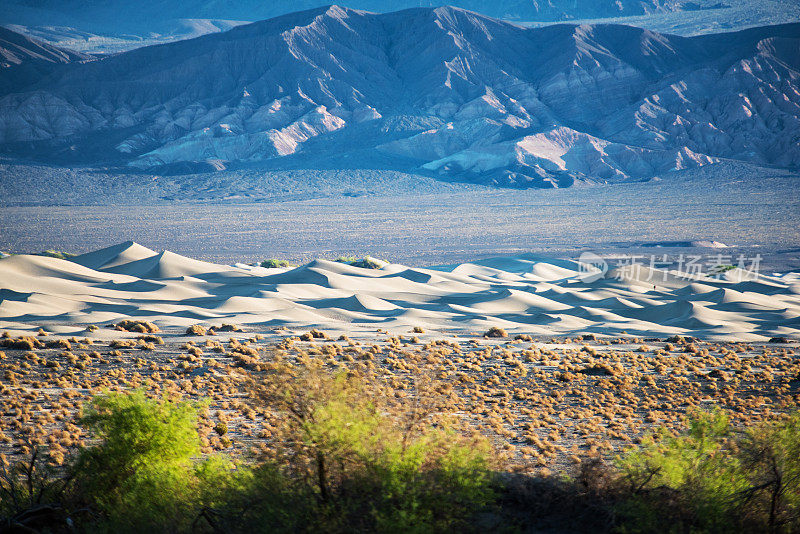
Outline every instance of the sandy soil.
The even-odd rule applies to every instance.
[[[249,402],[248,378],[261,376],[277,358],[290,361],[310,357],[323,358],[330,370],[347,368],[376,377],[399,402],[412,402],[420,375],[435,379],[442,404],[467,424],[493,438],[501,454],[521,470],[566,469],[594,456],[609,457],[640,440],[644,434],[660,427],[680,431],[687,411],[720,407],[730,413],[735,425],[773,419],[795,409],[800,398],[800,361],[796,344],[707,343],[695,340],[653,340],[587,337],[583,339],[534,339],[525,335],[496,338],[440,335],[434,333],[374,334],[346,339],[315,338],[308,331],[218,332],[210,336],[186,336],[185,332],[141,334],[108,329],[85,333],[90,337],[31,336],[2,338],[2,387],[0,391],[0,450],[8,459],[28,453],[32,444],[46,444],[53,463],[58,463],[88,439],[75,421],[82,404],[97,392],[143,388],[152,396],[209,401],[200,425],[205,452],[220,451],[239,455],[270,448],[272,432],[280,415]],[[223,422],[229,431],[221,436],[213,428]]]

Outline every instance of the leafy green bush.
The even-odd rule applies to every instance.
[[[737,496],[742,504],[743,521],[752,527],[771,532],[800,532],[800,411],[784,421],[762,425],[748,430],[739,442],[739,460],[748,481],[748,487]]]
[[[310,531],[314,523],[308,509],[314,496],[302,493],[288,482],[283,473],[271,462],[258,465],[237,465],[232,470],[229,463],[218,459],[201,463],[196,473],[200,481],[200,490],[197,495],[201,505],[198,510],[194,531],[198,531],[202,527],[208,527],[212,532],[243,533],[267,532],[271,533],[284,533]]]
[[[800,415],[795,415],[784,421],[759,425],[737,433],[730,427],[728,419],[721,411],[709,413],[700,412],[690,418],[688,432],[677,437],[662,433],[645,440],[643,446],[621,458],[618,463],[623,478],[630,486],[620,508],[625,532],[673,531],[678,532],[797,532],[800,527]]]
[[[186,402],[176,403],[148,399],[141,390],[130,394],[111,394],[95,397],[81,421],[100,441],[96,446],[86,449],[78,462],[78,482],[89,501],[102,511],[109,531],[180,531],[187,529],[195,504],[194,495],[201,480],[196,476],[193,458],[200,454],[200,443],[197,428],[198,405]]]
[[[642,447],[630,453],[619,461],[619,466],[634,488],[634,495],[626,504],[628,513],[636,520],[630,525],[633,531],[652,532],[664,521],[660,513],[666,508],[663,503],[655,510],[650,509],[650,497],[657,497],[666,502],[676,520],[671,524],[677,533],[683,530],[685,524],[698,525],[701,531],[713,531],[728,528],[732,515],[730,496],[743,489],[747,485],[735,456],[724,453],[730,437],[729,420],[722,412],[710,414],[702,413],[690,420],[687,434],[677,436],[661,433],[644,440]]]
[[[719,275],[736,268],[736,266],[729,264],[720,264],[722,265],[717,265],[711,269],[707,276],[712,277]]]
[[[52,249],[49,249],[37,254],[41,256],[51,257],[59,259],[69,259],[76,256],[76,254],[65,252],[60,251]]]
[[[333,261],[356,267],[370,269],[381,269],[387,262],[370,257],[360,258],[352,256],[341,256]]]
[[[281,447],[276,464],[286,466],[285,476],[304,491],[316,495],[317,506],[308,512],[316,518],[316,528],[322,531],[435,532],[468,527],[468,520],[493,499],[489,466],[490,448],[486,440],[466,438],[448,427],[443,419],[433,426],[426,410],[417,405],[412,411],[404,412],[380,401],[365,378],[348,372],[331,373],[319,361],[311,359],[298,366],[280,365],[264,381],[254,384],[255,397],[259,403],[285,415]]]
[[[273,259],[268,259],[261,262],[260,266],[266,268],[284,268],[293,266],[294,265],[285,260]]]

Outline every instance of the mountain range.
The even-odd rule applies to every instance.
[[[316,9],[325,5],[323,0],[275,0],[268,2],[256,0],[189,0],[178,2],[166,0],[143,0],[134,3],[121,0],[4,0],[4,14],[0,16],[1,20],[18,24],[75,26],[86,30],[108,32],[136,32],[144,28],[150,31],[163,29],[161,25],[173,20],[188,19],[214,19],[248,21],[267,19],[293,12]],[[525,21],[561,21],[574,19],[628,16],[679,11],[691,11],[724,7],[730,5],[722,0],[451,0],[449,4],[497,18]],[[443,2],[435,0],[351,0],[347,7],[374,12],[388,12],[417,7],[441,7]]]
[[[609,182],[646,179],[674,170],[709,164],[724,159],[788,168],[800,166],[800,23],[686,38],[614,24],[556,25],[532,29],[453,7],[419,8],[380,14],[333,6],[298,12],[175,43],[146,47],[97,59],[53,49],[50,55],[15,53],[20,60],[0,71],[0,148],[4,153],[55,161],[120,163],[151,170],[188,163],[251,164],[414,169],[445,179],[518,187],[563,187],[579,182]],[[5,30],[2,43],[21,39]],[[27,51],[44,46],[28,38]]]
[[[140,0],[134,3],[123,0],[0,0],[0,24],[12,30],[57,46],[94,54],[115,53],[140,47],[192,38],[229,29],[235,26],[303,10],[313,9],[326,5],[326,0],[160,0]],[[604,21],[643,27],[651,30],[688,36],[800,21],[800,3],[781,0],[350,0],[345,3],[350,8],[385,13],[416,7],[439,7],[447,3],[489,16],[530,25],[540,25],[566,21],[589,23]]]

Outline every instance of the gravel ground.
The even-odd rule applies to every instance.
[[[266,371],[277,356],[292,362],[309,355],[324,359],[331,370],[343,367],[375,377],[398,402],[410,402],[414,395],[414,377],[427,376],[436,381],[440,405],[494,440],[500,454],[522,471],[563,470],[595,456],[609,457],[638,442],[643,435],[660,427],[680,432],[684,416],[693,409],[719,407],[729,413],[735,426],[773,419],[796,409],[800,396],[800,356],[797,344],[704,343],[698,340],[611,339],[534,339],[446,337],[422,333],[394,337],[384,334],[344,340],[322,339],[302,340],[303,332],[280,331],[219,333],[214,336],[188,337],[182,332],[158,332],[154,338],[136,339],[141,335],[102,330],[77,338],[38,336],[32,351],[13,348],[15,336],[6,337],[0,364],[3,378],[0,390],[0,450],[9,460],[28,453],[32,444],[43,444],[53,462],[57,464],[89,438],[76,423],[80,408],[92,395],[109,390],[145,389],[150,395],[209,401],[200,423],[204,452],[221,451],[238,456],[271,446],[271,430],[280,415],[250,403],[246,381]],[[213,429],[220,421],[229,428],[222,437]],[[120,339],[108,341],[111,332]]]

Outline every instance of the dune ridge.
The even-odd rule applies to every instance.
[[[586,277],[585,267],[576,261],[546,258],[530,254],[429,268],[416,268],[393,264],[373,271],[321,259],[292,269],[270,269],[245,265],[229,266],[195,260],[168,251],[156,252],[129,241],[67,260],[21,254],[0,259],[0,330],[27,330],[42,328],[63,333],[80,332],[89,324],[111,324],[127,318],[152,321],[164,329],[181,328],[194,324],[237,323],[252,327],[324,328],[331,331],[372,332],[379,328],[404,334],[412,326],[464,334],[481,334],[493,325],[511,332],[543,336],[585,333],[641,336],[692,335],[703,339],[763,341],[775,336],[800,338],[800,281],[796,273],[768,276],[733,269],[717,277],[683,276],[678,272],[612,270],[600,277]]]

